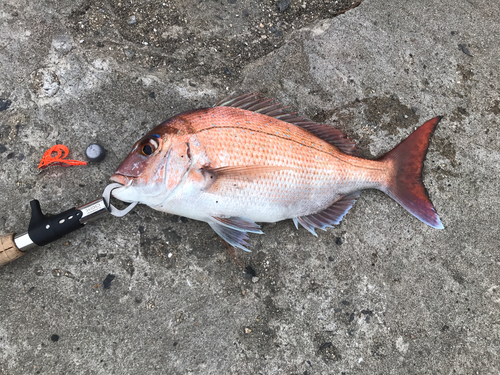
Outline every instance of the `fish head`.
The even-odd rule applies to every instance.
[[[169,124],[164,123],[155,128],[135,143],[131,151],[119,166],[110,179],[124,186],[112,190],[112,195],[116,198],[125,202],[138,202],[153,207],[159,207],[173,192],[189,169],[190,163],[189,147],[178,135],[178,131]]]

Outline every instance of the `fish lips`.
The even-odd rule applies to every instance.
[[[126,176],[125,176],[115,173],[110,177],[110,181],[111,181],[119,184],[123,186],[115,188],[111,191],[111,195],[116,198],[123,201],[128,201],[127,196],[126,198],[128,188],[130,187],[133,181],[133,179]]]
[[[111,191],[111,195],[115,198],[121,201],[130,203],[134,202],[138,202],[150,205],[151,206],[155,206],[163,202],[164,198],[162,198],[163,191],[161,189],[157,189],[153,186],[142,185],[136,178],[122,175],[115,172],[110,178],[111,182],[115,182],[123,186],[121,186],[116,188]]]
[[[126,176],[120,175],[115,173],[111,176],[110,180],[119,184],[123,186],[121,186],[116,188],[111,191],[111,195],[115,198],[121,201],[126,202],[134,202],[139,201],[139,197],[137,195],[137,191],[132,186],[133,179]]]
[[[133,180],[128,177],[120,174],[115,173],[110,177],[110,181],[123,185],[124,187],[129,184]]]

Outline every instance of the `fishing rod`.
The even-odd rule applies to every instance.
[[[128,213],[136,206],[137,202],[133,202],[125,208],[121,210],[117,208],[110,203],[111,194],[113,190],[123,186],[117,183],[111,183],[105,188],[101,198],[75,208],[75,207],[55,215],[47,215],[43,214],[39,200],[34,200],[30,201],[31,213],[31,217],[27,231],[19,234],[11,233],[6,235],[0,236],[0,267],[22,256],[30,249],[48,244],[74,231],[84,227],[88,223],[108,214],[118,217],[123,217]]]

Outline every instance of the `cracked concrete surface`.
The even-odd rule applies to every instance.
[[[328,18],[356,4],[347,2],[330,14],[325,1],[295,2],[281,13],[276,2],[229,1],[189,2],[40,1],[31,2],[7,0],[0,5],[0,223],[3,233],[27,230],[30,200],[37,197],[45,211],[55,213],[96,199],[135,140],[158,123],[183,110],[210,105],[231,92],[260,91],[311,118],[345,130],[366,157],[377,157],[395,146],[418,125],[437,115],[445,115],[434,135],[425,163],[424,182],[446,229],[439,231],[425,226],[380,192],[366,190],[339,226],[313,237],[303,229],[296,231],[291,221],[263,225],[264,236],[254,236],[253,253],[237,255],[249,268],[244,273],[226,253],[220,241],[207,225],[140,207],[122,219],[107,217],[50,245],[38,249],[0,269],[0,374],[23,374],[497,374],[500,370],[499,196],[500,150],[499,8],[491,1],[365,1],[337,17]],[[73,159],[83,159],[86,145],[97,141],[109,151],[104,162],[83,167],[49,169],[38,175],[35,171],[43,152],[57,142],[69,145]],[[158,17],[149,24],[148,14]]]

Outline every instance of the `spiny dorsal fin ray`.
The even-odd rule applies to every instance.
[[[352,155],[359,156],[359,153],[354,143],[340,130],[331,127],[325,124],[319,124],[300,116],[297,116],[297,112],[291,113],[284,112],[288,107],[284,107],[279,104],[270,104],[272,100],[267,98],[259,97],[260,93],[249,93],[234,97],[229,96],[216,103],[214,107],[220,106],[233,107],[248,110],[272,117],[274,117],[282,121],[287,122],[300,127],[306,130],[334,146],[344,153]]]
[[[317,237],[315,230],[317,228],[325,230],[333,225],[338,225],[343,218],[355,202],[361,193],[357,191],[349,194],[341,198],[324,210],[317,213],[305,216],[299,217],[293,219],[295,225],[298,229],[298,223],[300,223],[303,227]]]
[[[239,109],[239,105],[243,105],[249,102],[249,101],[253,102],[255,100],[254,98],[258,97],[259,93],[248,93],[238,96],[236,96],[230,95],[214,104],[214,107],[222,106],[233,107],[238,107]]]

